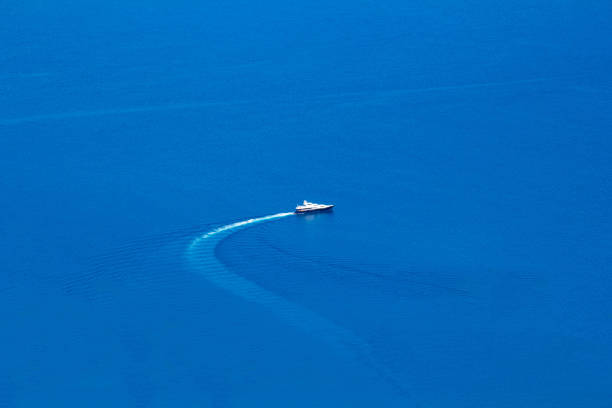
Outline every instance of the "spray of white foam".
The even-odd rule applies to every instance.
[[[289,216],[295,214],[291,212],[287,212],[285,213],[280,213],[272,215],[256,218],[251,219],[230,224],[217,228],[204,234],[200,237],[194,240],[190,246],[190,248],[197,244],[201,241],[209,238],[213,236],[224,232],[229,230],[233,230],[253,224],[260,222],[272,220],[281,218]]]
[[[377,374],[382,377],[399,391],[405,393],[404,388],[395,381],[386,367],[378,363],[374,357],[369,345],[353,333],[308,309],[290,301],[229,270],[215,257],[215,248],[222,239],[237,231],[259,223],[277,220],[293,215],[295,213],[280,213],[238,222],[219,227],[203,234],[192,241],[187,250],[187,256],[189,263],[206,277],[213,284],[245,300],[261,305],[289,324],[324,341],[333,346],[347,350],[355,357],[363,363],[374,369]]]

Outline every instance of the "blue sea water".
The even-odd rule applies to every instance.
[[[0,205],[0,322],[0,406],[175,407],[476,407],[609,407],[612,400],[612,280],[610,267],[612,248],[612,79],[612,3],[567,1],[265,2],[151,2],[10,0],[0,3]],[[283,215],[303,199],[337,204],[334,213],[305,216]]]

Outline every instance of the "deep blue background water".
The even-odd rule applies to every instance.
[[[2,271],[0,277],[0,406],[387,406],[608,407],[612,398],[611,249],[612,97],[612,8],[609,2],[456,1],[428,2],[235,2],[220,4],[187,1],[135,3],[112,1],[21,1],[0,4],[0,219]],[[216,287],[186,261],[185,251],[194,238],[218,225],[289,210],[302,199],[337,203],[336,213],[310,217],[290,217],[241,230],[219,243],[215,255],[231,271],[352,333],[371,349],[375,364],[317,334],[289,324],[270,310]]]

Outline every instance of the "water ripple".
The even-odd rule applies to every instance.
[[[189,264],[198,270],[213,284],[243,299],[263,306],[291,325],[324,340],[333,346],[338,346],[351,352],[361,361],[372,368],[399,392],[405,393],[405,386],[394,379],[387,367],[378,362],[374,356],[369,344],[350,331],[319,315],[274,293],[243,277],[233,273],[220,262],[215,255],[215,248],[222,240],[237,231],[264,222],[278,220],[293,215],[293,213],[281,213],[237,222],[216,228],[194,239],[188,247],[186,254]]]

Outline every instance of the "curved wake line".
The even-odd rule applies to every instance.
[[[190,248],[191,249],[201,241],[207,239],[211,237],[229,230],[233,230],[250,225],[256,223],[285,217],[295,214],[292,212],[288,212],[284,213],[280,213],[272,215],[256,218],[251,219],[230,224],[217,228],[208,232],[197,238],[191,243]]]
[[[286,322],[303,331],[310,333],[334,346],[339,346],[343,349],[348,349],[364,363],[375,369],[378,374],[402,393],[405,393],[404,387],[397,383],[388,371],[386,367],[377,362],[368,344],[348,330],[301,306],[290,301],[227,269],[215,256],[215,248],[220,241],[235,232],[258,223],[280,219],[295,214],[291,212],[271,215],[238,222],[219,227],[203,234],[192,241],[187,250],[187,258],[191,265],[197,269],[213,284],[243,299],[262,305]]]

